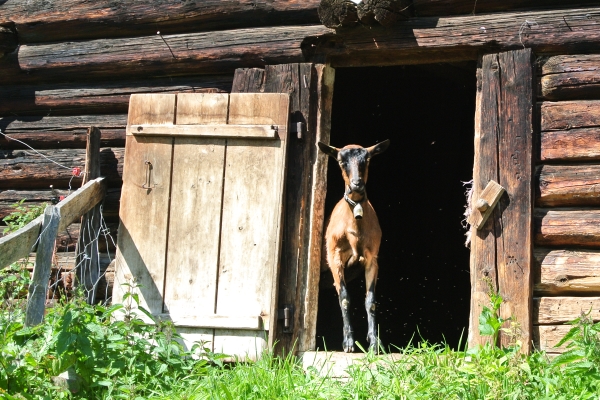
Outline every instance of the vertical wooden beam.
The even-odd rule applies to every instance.
[[[530,48],[483,56],[478,73],[478,86],[476,118],[474,180],[474,202],[489,180],[494,179],[507,189],[493,215],[481,230],[472,229],[471,258],[471,274],[472,292],[469,334],[469,346],[485,343],[485,339],[479,335],[478,320],[482,307],[488,303],[488,283],[505,298],[500,314],[504,318],[511,317],[518,322],[521,331],[518,339],[522,340],[524,351],[529,351],[531,346],[532,262],[532,191],[533,168],[532,163],[533,141],[533,56]],[[499,345],[507,345],[515,339],[501,332]]]
[[[39,242],[37,249],[32,281],[29,287],[25,326],[32,326],[40,324],[43,319],[48,288],[51,270],[51,265],[60,218],[60,210],[56,207],[51,205],[46,208],[44,213]]]
[[[76,267],[78,284],[83,285],[86,291],[87,301],[90,305],[95,302],[96,294],[96,285],[100,277],[100,270],[98,240],[100,233],[102,201],[89,211],[82,217],[80,234],[77,245],[76,254]],[[87,135],[86,158],[82,186],[91,180],[100,177],[100,149],[101,131],[96,127],[89,127]]]

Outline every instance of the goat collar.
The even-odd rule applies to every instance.
[[[357,201],[352,200],[348,195],[351,193],[351,189],[347,185],[344,195],[344,199],[350,206],[353,210],[353,214],[356,220],[357,219],[362,219],[363,213],[363,209],[361,205],[361,204],[366,198],[366,191],[365,191],[361,200]]]

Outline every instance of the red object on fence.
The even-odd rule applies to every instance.
[[[81,168],[77,167],[74,167],[72,170],[72,174],[77,177],[79,177],[81,174]]]

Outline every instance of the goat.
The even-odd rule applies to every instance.
[[[356,145],[348,145],[340,149],[319,142],[318,146],[322,151],[335,159],[340,166],[345,184],[344,196],[333,209],[325,234],[327,262],[333,276],[334,284],[338,294],[343,322],[343,348],[345,352],[354,352],[354,339],[349,314],[350,300],[346,285],[345,269],[359,266],[365,269],[366,292],[365,305],[368,318],[368,330],[367,339],[370,349],[377,350],[378,341],[376,332],[375,315],[376,306],[375,299],[375,289],[378,272],[377,258],[380,246],[382,234],[376,213],[367,198],[366,187],[370,159],[388,148],[390,141],[386,140],[376,145],[366,148]]]

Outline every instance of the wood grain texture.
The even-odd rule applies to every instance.
[[[90,126],[94,126],[102,130],[101,141],[101,147],[124,147],[125,139],[126,114],[90,115],[85,115],[71,116],[25,116],[21,117],[7,116],[0,118],[0,129],[7,137],[0,134],[0,143],[1,149],[28,149],[24,144],[10,138],[17,139],[36,149],[49,149],[86,148],[87,131]]]
[[[600,160],[600,128],[596,127],[586,128],[541,132],[541,151],[540,155],[541,161],[595,161]]]
[[[600,210],[592,209],[582,209],[564,208],[558,209],[536,208],[534,211],[534,230],[535,244],[539,246],[564,246],[587,247],[600,247]]]
[[[536,201],[536,206],[545,207],[584,206],[595,206],[600,205],[600,165],[596,164],[564,165],[550,165],[546,164],[538,167],[536,173],[537,190],[538,194]]]
[[[77,222],[70,225],[62,231],[59,231],[57,235],[56,246],[56,250],[62,252],[71,252],[75,251],[77,242],[80,235],[81,224]],[[113,253],[115,250],[118,228],[119,224],[115,222],[107,222],[103,227],[102,236],[98,243],[100,253],[101,252],[109,252]]]
[[[60,222],[58,226],[58,231],[64,230],[67,226],[76,221],[80,221],[82,216],[102,200],[104,193],[104,178],[98,178],[88,182],[64,200],[57,204],[56,208],[60,211]]]
[[[534,284],[534,292],[536,296],[575,295],[596,295],[600,294],[600,253],[596,250],[572,250],[537,248],[533,251],[536,265]]]
[[[18,230],[6,236],[0,237],[0,268],[3,268],[7,266],[21,258],[27,257],[28,254],[35,249],[34,247],[39,236],[43,219],[42,215]]]
[[[592,52],[600,50],[600,25],[597,21],[600,16],[600,7],[592,7],[583,9],[571,9],[530,11],[448,17],[432,17],[412,18],[406,21],[398,21],[392,28],[374,27],[368,30],[359,27],[335,34],[308,35],[302,46],[309,61],[313,57],[327,57],[333,67],[356,66],[394,65],[405,63],[431,63],[439,61],[462,60],[476,60],[479,54],[515,49],[530,48],[538,53],[549,52],[555,53]],[[535,24],[525,24],[526,21],[535,21]]]
[[[212,31],[242,27],[253,27],[318,23],[317,11],[318,0],[299,1],[295,0],[281,1],[281,0],[257,2],[248,0],[235,1],[231,0],[212,0],[197,2],[172,2],[160,0],[126,0],[117,2],[101,1],[90,2],[83,0],[49,1],[45,2],[37,1],[33,3],[26,0],[12,0],[0,5],[0,23],[12,21],[19,32],[19,36],[22,43],[87,39],[102,37],[135,36],[155,34],[158,30],[165,34],[195,31]]]
[[[534,325],[533,344],[535,349],[549,353],[561,353],[567,350],[566,346],[568,342],[561,346],[555,347],[560,341],[569,331],[574,326],[568,325]]]
[[[0,66],[5,72],[0,78],[0,83],[6,83],[37,81],[61,81],[67,73],[71,80],[88,80],[92,78],[118,76],[120,80],[128,77],[135,78],[141,75],[159,77],[198,74],[223,74],[231,72],[240,67],[262,67],[268,64],[277,64],[304,61],[300,45],[306,35],[320,35],[331,31],[320,25],[314,26],[296,26],[243,29],[203,33],[192,33],[173,35],[156,35],[131,38],[113,39],[98,39],[86,41],[62,42],[42,44],[21,45],[13,58],[7,56],[0,60]]]
[[[59,149],[57,150],[40,150],[36,153],[23,150],[0,150],[0,189],[46,189],[51,185],[58,189],[74,188],[81,185],[81,177],[74,177],[72,171],[73,166],[83,168],[85,161],[85,150],[77,149]],[[102,148],[100,152],[101,164],[101,172],[109,186],[120,186],[123,166],[124,148]],[[50,159],[60,164],[58,165],[48,159]]]
[[[543,99],[550,100],[593,99],[600,97],[600,56],[595,54],[584,55],[563,55],[541,58],[539,61],[541,71],[540,88],[539,94]]]
[[[600,100],[583,100],[579,101],[543,102],[541,106],[541,131],[564,130],[569,130],[578,128],[595,127],[600,126]]]
[[[357,12],[357,5],[353,2],[349,0],[321,0],[318,9],[319,19],[323,25],[329,28],[338,28],[355,26],[358,22],[359,18]]]
[[[557,7],[566,7],[573,8],[597,3],[592,0],[577,0],[573,1],[565,0],[545,0],[543,3],[538,0],[491,0],[475,2],[471,0],[419,0],[412,3],[415,9],[415,13],[420,16],[438,16],[462,14],[481,14],[490,12],[507,11],[518,9],[527,9]]]
[[[533,323],[537,325],[548,325],[563,324],[574,320],[584,314],[590,313],[589,317],[595,322],[600,321],[600,297],[569,297],[563,296],[561,297],[537,297],[533,299],[534,309],[533,318]]]
[[[204,137],[226,138],[227,137],[239,137],[261,139],[271,139],[282,135],[286,135],[287,125],[236,125],[230,124],[221,126],[212,124],[204,125],[177,125],[128,125],[127,132],[128,135],[149,136]]]
[[[130,95],[134,93],[203,93],[228,92],[232,84],[232,77],[228,75],[203,75],[197,76],[177,77],[150,79],[136,79],[124,81],[119,80],[106,82],[86,81],[74,83],[41,84],[33,85],[3,85],[0,89],[0,115],[62,115],[127,113]]]

